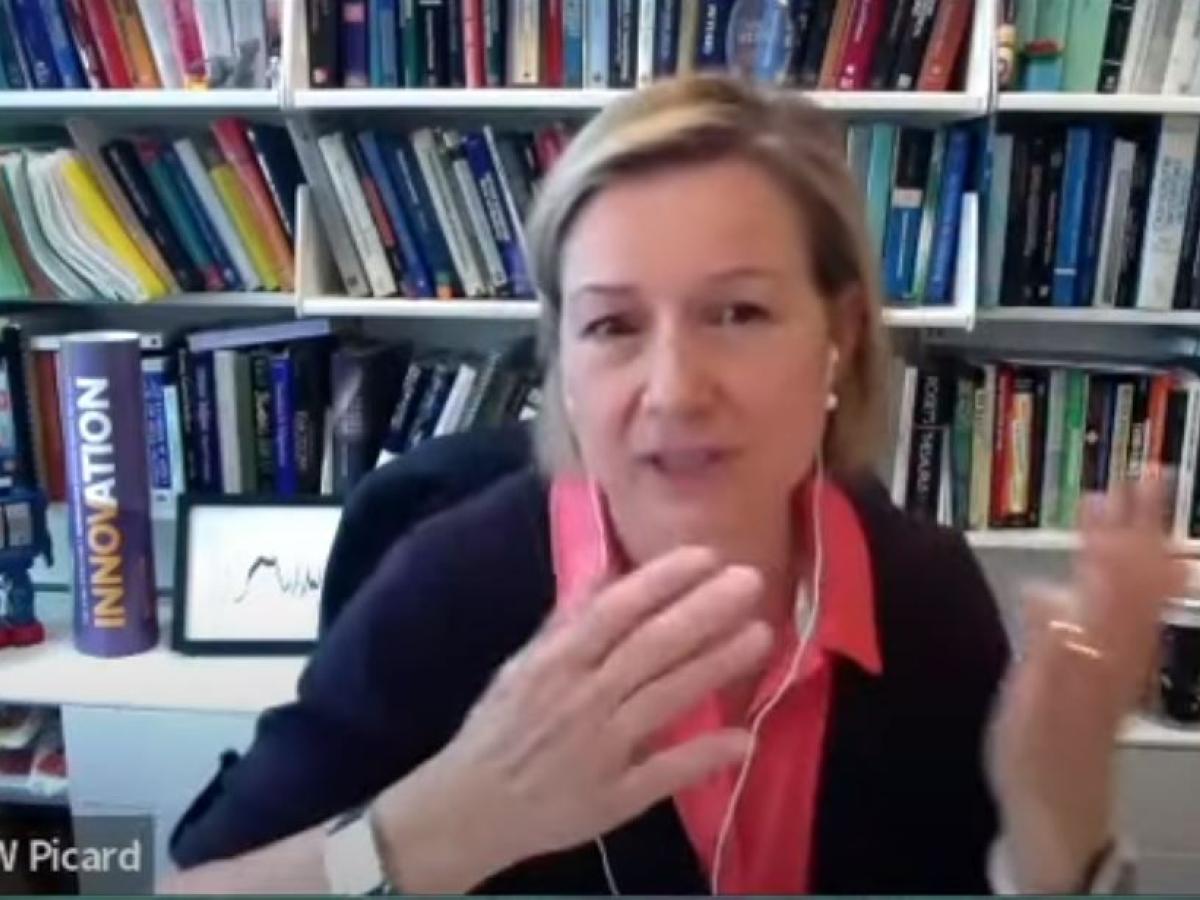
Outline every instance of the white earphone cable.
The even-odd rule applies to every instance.
[[[720,876],[725,848],[735,820],[736,809],[747,780],[761,729],[768,716],[779,704],[788,689],[798,676],[800,667],[820,614],[824,563],[823,516],[821,497],[824,480],[824,465],[822,448],[818,444],[811,508],[814,550],[811,583],[811,602],[802,625],[798,622],[800,610],[796,610],[798,629],[798,643],[785,677],[774,693],[752,721],[750,733],[751,747],[740,768],[730,801],[723,818],[714,852],[711,891],[714,896],[719,894]],[[619,896],[620,892],[602,834],[595,839],[608,889],[611,895]]]

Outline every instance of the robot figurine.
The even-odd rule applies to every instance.
[[[47,565],[53,565],[53,552],[46,519],[46,501],[44,493],[36,488],[14,487],[0,494],[0,629],[0,648],[11,646],[23,647],[40,643],[45,640],[45,630],[35,613],[33,584],[29,573],[38,556],[44,557]]]

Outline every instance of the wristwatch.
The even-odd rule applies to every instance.
[[[325,871],[332,893],[340,895],[383,895],[395,892],[385,871],[368,806],[362,806],[336,817],[326,826],[323,858]]]

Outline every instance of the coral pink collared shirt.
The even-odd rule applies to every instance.
[[[833,484],[823,482],[822,497],[824,572],[820,617],[797,679],[764,722],[721,866],[720,893],[806,893],[810,882],[810,854],[825,733],[832,700],[832,658],[836,653],[875,675],[882,671],[876,632],[871,562],[863,529],[849,499]],[[550,492],[550,517],[558,606],[568,607],[588,601],[584,587],[613,572],[620,554],[596,487],[583,479],[556,478]],[[733,791],[738,769],[733,767],[675,795],[676,807],[696,853],[711,878],[718,833]],[[788,671],[798,640],[794,627],[781,627],[772,655],[756,688],[745,723],[769,700]],[[661,746],[671,746],[730,723],[716,693],[663,731]],[[797,515],[808,515],[809,503],[797,502]]]

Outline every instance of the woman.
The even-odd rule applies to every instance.
[[[168,887],[191,892],[364,890],[387,883],[405,892],[892,892],[1069,891],[1089,888],[1112,855],[1110,766],[1115,732],[1147,668],[1160,600],[1178,587],[1181,573],[1166,551],[1154,486],[1122,490],[1086,510],[1083,545],[1070,586],[1033,591],[1026,657],[1011,672],[996,718],[991,767],[983,759],[989,718],[1008,665],[1005,635],[979,569],[960,536],[905,518],[866,473],[877,446],[884,347],[874,267],[838,128],[810,105],[715,77],[658,85],[613,105],[580,132],[543,187],[528,238],[542,303],[547,405],[538,423],[542,474],[523,471],[429,522],[395,546],[314,656],[301,682],[299,702],[266,715],[254,746],[176,849],[185,871]]]

